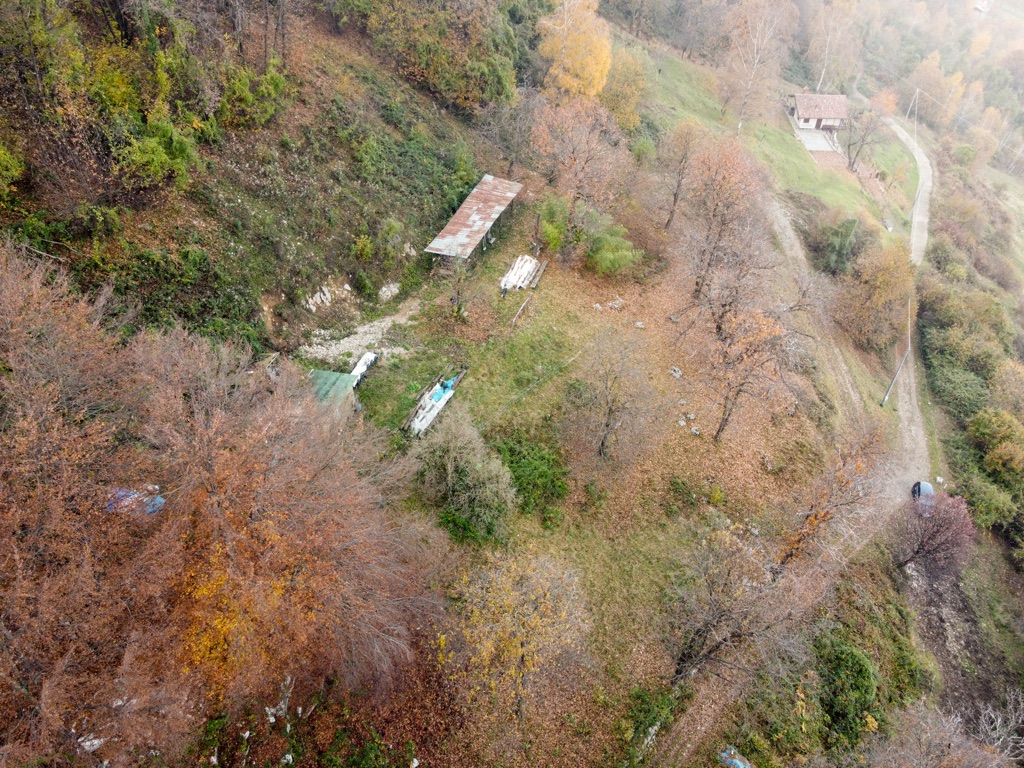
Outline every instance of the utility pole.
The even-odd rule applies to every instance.
[[[911,108],[913,108],[915,116],[914,131],[914,138],[916,143],[917,123],[917,118],[918,114],[917,107],[920,92],[920,88],[915,88],[915,93],[909,105],[905,118],[908,121]]]

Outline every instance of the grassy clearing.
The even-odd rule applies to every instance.
[[[714,93],[714,76],[710,71],[682,60],[674,55],[651,48],[649,52],[656,69],[651,86],[649,98],[654,118],[662,128],[669,128],[682,119],[695,119],[711,128],[722,129],[722,106]]]
[[[1024,659],[1024,608],[1020,602],[1021,577],[1008,562],[1006,545],[988,532],[978,535],[975,556],[962,577],[961,585],[977,615],[980,634],[984,644],[1005,666],[1006,678],[1002,681],[1006,685],[1020,685],[1024,675],[1024,667],[1019,660]]]
[[[827,206],[840,209],[851,216],[863,208],[879,219],[881,214],[876,204],[853,179],[819,167],[805,148],[790,130],[765,123],[752,123],[745,135],[749,148],[776,178],[781,189],[810,195],[820,200]]]
[[[899,187],[908,203],[908,208],[905,214],[909,214],[909,206],[915,201],[919,179],[919,172],[916,161],[909,149],[892,132],[887,132],[885,141],[871,148],[871,160],[875,167],[885,175],[886,183],[896,175],[903,179],[899,183]]]

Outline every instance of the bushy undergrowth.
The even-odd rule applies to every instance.
[[[827,751],[838,757],[857,747],[863,738],[886,727],[890,714],[920,697],[929,682],[914,649],[909,611],[898,591],[894,569],[879,560],[885,556],[879,549],[853,565],[853,571],[841,582],[834,604],[807,635],[787,638],[786,648],[779,651],[777,671],[763,673],[755,679],[737,716],[735,730],[729,737],[754,765],[778,766],[797,763]]]
[[[820,271],[836,276],[846,274],[849,270],[851,262],[867,250],[878,244],[878,236],[871,226],[854,217],[845,217],[842,211],[834,209],[820,213],[811,224],[803,228],[802,235],[813,265]]]
[[[206,56],[198,38],[208,39],[211,29],[198,29],[188,18],[193,9],[172,1],[158,8],[125,5],[103,25],[97,25],[97,11],[86,6],[57,7],[42,0],[26,0],[0,17],[0,48],[17,53],[4,59],[0,84],[20,96],[12,102],[21,126],[33,128],[36,135],[23,134],[21,143],[41,185],[81,203],[156,187],[171,179],[183,186],[197,163],[197,144],[219,139],[220,126],[263,126],[279,109],[285,84],[278,59],[271,59],[261,75],[250,64],[226,51],[221,58]],[[8,162],[6,186],[18,176]]]
[[[444,102],[466,111],[489,102],[511,100],[515,91],[516,69],[528,55],[528,43],[534,35],[536,21],[552,7],[548,0],[528,0],[471,8],[439,0],[412,3],[408,0],[332,0],[328,5],[339,28],[353,23],[366,31],[378,49],[389,56],[404,76],[422,85]]]
[[[519,505],[509,469],[489,450],[480,434],[473,425],[467,412],[456,405],[452,407],[439,424],[434,426],[415,451],[421,463],[420,481],[424,494],[442,507],[440,519],[455,540],[481,542],[488,540],[504,541],[508,534],[508,517]]]
[[[1009,299],[1002,286],[991,278],[994,262],[1005,263],[1007,256],[1006,220],[997,210],[985,211],[962,192],[947,196],[938,203],[941,214],[926,255],[929,265],[918,286],[918,323],[930,390],[953,419],[953,432],[944,439],[948,460],[979,524],[997,527],[1016,543],[1019,558],[1024,540],[1024,432],[1014,412],[1020,405],[1017,393],[1024,390],[1024,381],[1014,347],[1023,330],[1008,309]]]
[[[561,516],[556,504],[568,495],[569,487],[567,481],[569,474],[562,452],[555,441],[544,439],[523,429],[513,429],[499,435],[493,445],[510,471],[518,495],[521,511],[528,514],[537,514],[545,527],[555,527]]]
[[[540,230],[542,243],[548,251],[565,253],[578,245],[583,251],[585,266],[600,275],[615,275],[624,273],[643,259],[643,251],[635,246],[628,238],[626,228],[615,223],[612,218],[593,209],[586,208],[582,213],[582,226],[574,226],[570,214],[570,203],[562,197],[550,196],[542,202],[540,209]]]
[[[224,146],[212,173],[202,175],[191,194],[231,237],[225,250],[233,261],[241,261],[260,289],[284,293],[289,301],[277,308],[284,322],[303,323],[303,301],[331,275],[347,274],[350,285],[367,300],[375,301],[380,287],[394,281],[404,291],[419,284],[431,265],[421,250],[459,206],[480,176],[470,151],[449,120],[438,119],[424,102],[398,83],[362,63],[340,65],[336,75],[347,84],[335,94],[327,94],[317,121],[275,143]]]

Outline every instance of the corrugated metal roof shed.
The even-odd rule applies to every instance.
[[[846,119],[849,112],[848,101],[846,95],[807,94],[802,93],[794,95],[797,116],[801,118]]]
[[[325,402],[340,404],[352,394],[357,379],[355,375],[314,369],[310,373],[310,377],[314,385],[314,390],[317,398]]]
[[[468,259],[476,247],[522,188],[522,184],[494,177],[488,174],[484,176],[465,200],[445,227],[426,248],[426,252],[444,256]]]

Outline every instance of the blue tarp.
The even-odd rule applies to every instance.
[[[435,402],[439,402],[443,398],[445,394],[453,389],[458,378],[457,376],[442,382],[437,390],[431,394],[431,399]]]
[[[750,764],[732,745],[728,745],[718,756],[719,763],[727,768],[751,768]]]
[[[125,488],[116,488],[106,506],[106,511],[112,512],[121,509],[141,508],[146,514],[155,514],[165,505],[166,501],[162,496],[154,496],[138,491]]]

